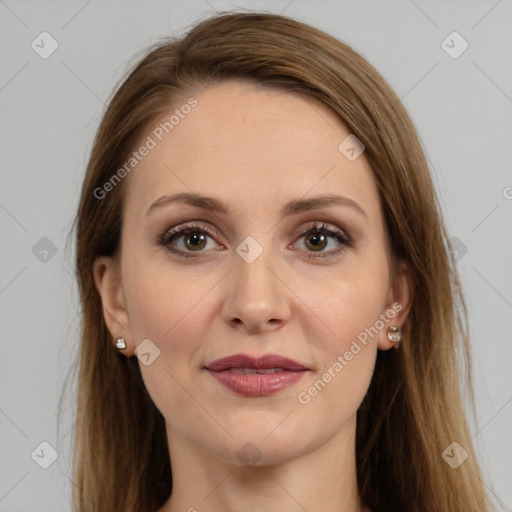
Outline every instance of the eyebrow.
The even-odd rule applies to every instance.
[[[351,209],[367,219],[367,214],[357,202],[347,197],[334,194],[329,194],[303,199],[299,199],[291,200],[282,207],[279,216],[284,217],[326,207],[335,206],[343,206]],[[174,194],[161,196],[151,204],[146,212],[146,216],[155,209],[178,203],[185,204],[202,209],[206,211],[225,215],[229,215],[230,210],[226,203],[219,199],[194,193],[178,193]]]

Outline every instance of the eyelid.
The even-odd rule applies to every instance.
[[[190,230],[194,230],[203,231],[213,238],[219,236],[219,232],[207,224],[202,221],[189,221],[187,222],[182,222],[171,228],[166,230],[162,236],[158,238],[160,240],[171,239],[174,234],[178,234],[183,235],[183,231],[190,229]]]
[[[345,230],[334,225],[329,222],[319,221],[312,221],[304,226],[300,226],[298,233],[294,236],[302,236],[306,234],[312,230],[328,230],[340,235],[347,239],[347,241],[351,241],[350,237]]]

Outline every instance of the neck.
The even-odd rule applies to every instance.
[[[359,507],[355,458],[355,418],[323,446],[301,451],[299,455],[283,462],[264,466],[257,465],[248,467],[223,460],[200,448],[168,426],[168,432],[173,478],[173,489],[171,497],[158,512],[208,512],[250,510],[256,512],[290,512],[300,510],[336,510],[340,512],[364,512],[363,508]]]

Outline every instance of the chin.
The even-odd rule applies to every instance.
[[[304,425],[292,420],[293,413],[287,418],[288,412],[274,413],[268,411],[261,410],[251,413],[244,413],[231,421],[226,427],[230,434],[223,435],[221,440],[213,447],[211,440],[205,440],[211,451],[215,453],[218,457],[232,464],[250,466],[275,465],[284,463],[301,456],[308,451],[308,447],[322,443],[316,437],[304,429]]]

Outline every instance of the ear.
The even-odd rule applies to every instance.
[[[388,292],[384,313],[386,321],[384,328],[379,332],[378,339],[378,348],[381,350],[387,350],[395,346],[388,338],[387,334],[389,326],[398,326],[402,332],[407,319],[408,315],[412,306],[414,293],[412,275],[409,265],[401,259],[397,264]]]
[[[132,356],[134,352],[135,347],[133,339],[129,317],[126,307],[126,302],[122,282],[119,262],[117,258],[102,256],[95,260],[93,266],[93,273],[96,287],[101,297],[102,302],[104,319],[107,327],[113,339],[112,343],[122,336],[125,340],[127,347],[120,352],[128,356]]]

